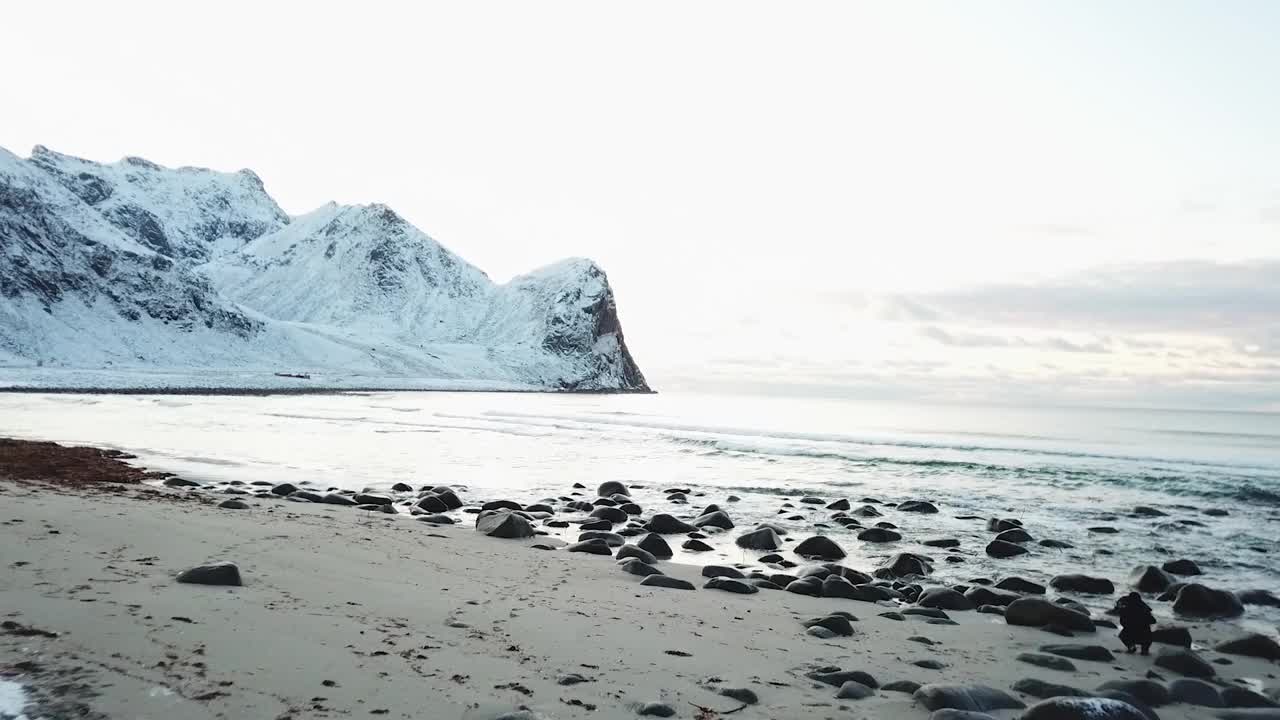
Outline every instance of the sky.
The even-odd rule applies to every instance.
[[[51,0],[8,7],[0,60],[9,69],[0,106],[0,145],[25,156],[34,144],[104,162],[135,154],[163,164],[253,169],[285,210],[298,215],[327,202],[383,202],[499,281],[569,255],[594,258],[611,276],[629,346],[658,389],[726,388],[775,393],[1280,410],[1280,43],[1280,3],[1242,0],[804,3],[711,2],[221,3],[77,3]]]

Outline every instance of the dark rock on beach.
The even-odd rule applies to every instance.
[[[882,543],[895,542],[902,539],[901,534],[893,530],[876,527],[864,530],[857,535],[857,539],[865,542]]]
[[[619,563],[620,569],[627,573],[644,577],[649,575],[662,574],[661,571],[651,565],[636,558],[628,558]]]
[[[938,513],[938,508],[929,501],[910,500],[912,501],[906,501],[898,505],[897,509],[901,512],[911,512],[927,514],[934,514]]]
[[[1049,669],[1067,672],[1074,672],[1077,667],[1071,661],[1063,657],[1048,654],[1038,653],[1029,653],[1025,652],[1019,654],[1016,659],[1022,662],[1044,668]]]
[[[834,541],[825,536],[813,536],[798,544],[793,550],[797,555],[804,557],[832,560],[840,559],[846,556],[845,551]]]
[[[640,584],[647,587],[658,587],[671,589],[692,590],[697,588],[691,583],[684,580],[663,575],[649,575],[644,578]]]
[[[1208,678],[1216,675],[1216,671],[1213,666],[1190,649],[1170,646],[1161,648],[1157,653],[1154,661],[1155,665],[1189,677]]]
[[[920,607],[959,611],[973,610],[977,606],[968,597],[950,588],[942,587],[938,588],[931,588],[922,593],[918,601]]]
[[[1022,720],[1147,720],[1146,716],[1138,709],[1122,701],[1104,698],[1054,697],[1035,704],[1022,715]]]
[[[1191,678],[1178,678],[1169,683],[1168,687],[1170,698],[1173,702],[1178,702],[1205,707],[1224,707],[1225,704],[1217,687],[1202,680]]]
[[[1005,619],[1008,624],[1014,625],[1040,627],[1049,626],[1060,626],[1072,631],[1089,632],[1094,631],[1094,623],[1088,616],[1075,610],[1052,603],[1040,597],[1023,597],[1013,602],[1006,608]]]
[[[1107,648],[1096,645],[1068,644],[1054,644],[1043,646],[1039,649],[1043,652],[1058,656],[1082,660],[1098,662],[1109,662],[1114,661],[1114,655]]]
[[[476,530],[492,537],[508,539],[515,539],[531,537],[535,535],[534,529],[527,519],[512,512],[500,511],[490,511],[477,515],[476,524]]]
[[[1226,618],[1240,616],[1244,611],[1243,606],[1239,599],[1231,592],[1213,589],[1197,583],[1190,583],[1178,590],[1173,607],[1174,612],[1181,615],[1204,618]]]
[[[1194,561],[1187,559],[1177,559],[1164,562],[1161,569],[1166,572],[1175,575],[1190,576],[1203,574],[1198,565]]]
[[[946,708],[959,710],[983,712],[993,710],[1024,708],[1026,704],[1000,690],[982,685],[961,685],[929,684],[921,687],[913,693],[913,698],[930,711]]]
[[[668,559],[673,556],[673,552],[670,547],[660,535],[653,533],[649,533],[636,543],[637,547],[648,552],[657,559]]]
[[[695,539],[690,539],[681,544],[683,549],[695,552],[704,552],[714,550],[711,546],[701,540]]]
[[[598,486],[596,494],[600,497],[608,497],[612,495],[618,494],[629,496],[630,492],[627,486],[623,483],[616,481],[607,481]]]
[[[1109,579],[1094,577],[1082,574],[1065,574],[1053,577],[1050,582],[1050,586],[1062,592],[1072,592],[1086,594],[1114,594],[1114,585]]]
[[[1138,680],[1116,680],[1105,682],[1097,688],[1101,691],[1115,690],[1128,694],[1145,704],[1152,707],[1160,707],[1166,705],[1170,702],[1168,689],[1161,683],[1147,679]]]
[[[782,547],[781,538],[770,528],[765,527],[750,531],[740,536],[735,540],[735,544],[739,547],[756,550],[776,550]]]
[[[1280,643],[1268,636],[1256,633],[1252,633],[1216,645],[1214,649],[1222,653],[1260,658],[1273,661],[1280,660]]]
[[[248,509],[250,506],[242,500],[233,498],[222,501],[217,507],[224,509],[233,509],[237,510],[244,509]]]
[[[605,540],[596,538],[578,542],[570,545],[566,549],[567,552],[576,553],[584,553],[608,556],[612,556],[612,549]]]
[[[1015,682],[1011,687],[1014,691],[1040,699],[1055,697],[1088,697],[1089,693],[1074,687],[1062,684],[1054,683],[1034,678],[1024,678]]]
[[[239,586],[243,585],[238,567],[234,563],[228,562],[198,566],[187,570],[179,574],[176,579],[178,583],[222,586]]]
[[[987,555],[996,558],[1008,558],[1027,553],[1029,551],[1020,545],[1002,540],[993,540],[986,546],[985,551]]]
[[[658,561],[654,555],[634,545],[624,545],[617,550],[615,555],[616,559],[621,560],[634,558],[648,565],[655,565]]]
[[[1143,565],[1135,568],[1130,574],[1130,583],[1135,590],[1142,593],[1159,593],[1164,591],[1175,582],[1173,576],[1161,569],[1151,565]]]
[[[753,594],[759,592],[758,588],[750,583],[740,580],[722,577],[713,577],[704,586],[703,588],[721,590],[738,594]]]
[[[665,534],[683,534],[696,531],[696,527],[678,519],[671,515],[659,513],[653,516],[649,522],[645,525],[645,529],[652,533]]]

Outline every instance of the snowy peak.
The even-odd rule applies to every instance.
[[[136,242],[173,259],[209,259],[228,247],[234,248],[288,223],[289,218],[266,192],[262,181],[253,172],[222,173],[200,168],[167,169],[142,158],[128,157],[114,164],[101,164],[52,151],[42,146],[34,147],[29,163],[45,172]]]
[[[187,167],[169,169],[135,156],[105,165],[36,147],[28,161],[0,150],[0,358],[22,358],[33,365],[86,369],[133,367],[152,373],[227,371],[273,378],[278,371],[312,370],[349,385],[352,378],[380,378],[381,386],[442,386],[613,391],[649,389],[624,342],[613,293],[604,272],[588,259],[567,259],[500,285],[384,205],[327,205],[291,220],[265,191],[261,178],[247,169],[232,174]]]

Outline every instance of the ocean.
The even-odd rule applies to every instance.
[[[817,532],[831,535],[850,553],[845,563],[868,572],[896,551],[920,552],[935,558],[935,577],[944,582],[1017,575],[1041,582],[1060,572],[1106,575],[1122,587],[1134,566],[1187,556],[1201,565],[1207,585],[1231,589],[1264,588],[1280,592],[1280,414],[1088,408],[933,406],[736,395],[578,395],[392,392],[289,396],[0,395],[0,435],[111,447],[137,454],[142,465],[204,482],[253,481],[308,483],[323,487],[388,489],[393,483],[464,486],[467,500],[509,498],[524,503],[569,495],[575,482],[592,489],[607,479],[640,486],[633,494],[646,511],[687,515],[708,502],[726,508],[740,529],[761,521],[777,522],[798,538]],[[938,505],[938,515],[907,514],[881,504],[882,519],[900,527],[904,541],[882,545],[862,542],[830,519],[831,511],[798,501],[804,496],[890,503],[922,498]],[[985,555],[987,523],[956,516],[1017,517],[1036,540],[1051,538],[1074,544],[1072,549],[1033,548],[1026,556],[995,561]],[[758,555],[732,546],[735,529],[704,554],[676,552],[678,562],[747,561]],[[696,492],[687,506],[669,504],[662,489],[683,486]],[[1249,607],[1248,619],[1275,627],[1280,615],[1276,609]],[[962,543],[954,552],[920,545],[920,540],[953,537]],[[1135,506],[1154,508],[1164,516],[1137,516]],[[1223,518],[1203,514],[1212,507],[1228,512]],[[1090,532],[1097,526],[1113,527],[1116,533]]]

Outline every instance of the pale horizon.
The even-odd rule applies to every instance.
[[[1263,3],[1152,3],[820,5],[776,11],[757,4],[657,5],[642,12],[590,3],[486,4],[406,10],[375,4],[356,13],[228,4],[206,14],[138,2],[121,8],[54,2],[11,9],[16,34],[0,51],[14,75],[0,145],[23,157],[36,145],[106,163],[133,154],[165,165],[254,170],[287,213],[301,215],[325,203],[384,203],[498,281],[569,256],[592,257],[610,274],[630,348],[656,390],[719,387],[955,401],[1031,401],[1280,411],[1280,101],[1270,87],[1280,62],[1272,37],[1280,22],[1280,7]]]

